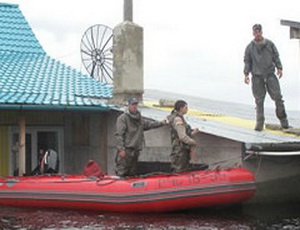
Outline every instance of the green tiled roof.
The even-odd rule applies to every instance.
[[[17,5],[6,4],[0,3],[0,109],[81,109],[85,110],[100,109],[100,110],[110,108],[103,100],[108,99],[112,97],[112,91],[111,86],[100,82],[48,56],[43,49],[37,40],[26,20],[23,16]]]

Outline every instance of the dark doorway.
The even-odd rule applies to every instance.
[[[59,149],[58,144],[58,133],[54,131],[38,131],[37,134],[37,152],[40,154],[44,153],[46,150],[51,149],[57,152],[57,154]]]

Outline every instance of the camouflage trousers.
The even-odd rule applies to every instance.
[[[171,169],[173,173],[187,171],[190,169],[190,159],[191,161],[190,151],[192,150],[178,146],[173,146],[172,148],[172,152],[170,156],[171,160]]]
[[[130,176],[135,176],[137,173],[137,165],[140,152],[134,149],[126,149],[125,152],[125,157],[120,157],[119,152],[117,152],[115,160],[116,164],[116,168],[115,169],[116,175],[123,177]]]
[[[256,105],[256,117],[257,125],[259,125],[263,126],[265,118],[264,115],[264,102],[267,91],[273,101],[275,101],[276,109],[276,114],[277,118],[281,121],[287,120],[287,116],[285,110],[284,104],[278,79],[275,74],[269,74],[271,75],[263,76],[253,76],[252,79],[252,90]]]

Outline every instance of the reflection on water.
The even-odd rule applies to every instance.
[[[126,230],[124,229],[137,230],[142,230],[146,229],[155,230],[192,230],[196,229],[205,230],[241,230],[260,229],[265,230],[270,229],[275,230],[288,229],[300,229],[300,205],[286,204],[282,205],[243,207],[229,207],[220,209],[204,209],[200,210],[176,213],[152,214],[116,214],[63,210],[31,209],[4,207],[0,206],[0,229],[27,229],[48,229],[46,230],[59,229],[73,230],[82,229],[98,229],[102,230],[111,229]]]

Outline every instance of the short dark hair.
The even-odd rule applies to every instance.
[[[252,28],[253,31],[256,30],[262,31],[262,27],[261,24],[254,24]]]
[[[188,103],[183,100],[177,100],[174,105],[174,110],[179,111],[180,109],[181,108],[187,105],[187,104]]]

